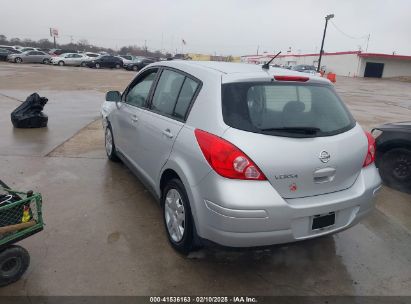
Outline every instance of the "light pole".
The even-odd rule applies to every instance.
[[[326,23],[325,21],[325,26],[322,40],[320,52],[319,56],[318,65],[317,71],[320,72],[321,64],[322,55],[323,51],[325,37],[327,28],[328,22],[330,19],[334,18],[334,14],[330,14],[325,17]]]

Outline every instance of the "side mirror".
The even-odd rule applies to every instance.
[[[106,93],[106,101],[111,102],[117,102],[121,101],[121,95],[119,91],[110,91]]]

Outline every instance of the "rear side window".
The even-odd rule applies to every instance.
[[[174,117],[180,120],[184,120],[188,110],[198,88],[199,84],[198,82],[178,72],[168,70],[164,70],[162,73],[156,88],[152,101],[152,110],[165,115]]]
[[[172,71],[168,70],[164,70],[162,73],[155,92],[152,102],[152,109],[161,113],[169,115],[172,115],[177,99],[184,81],[185,76],[179,73]]]
[[[222,91],[223,95],[223,116],[226,124],[235,128],[247,131],[272,135],[295,137],[304,137],[327,136],[338,134],[347,131],[355,126],[355,122],[351,115],[342,102],[331,87],[326,85],[262,83],[233,83],[223,85]]]
[[[184,119],[187,113],[189,107],[197,89],[199,85],[198,82],[195,81],[187,77],[186,77],[179,96],[177,103],[175,107],[174,114],[177,118]]]

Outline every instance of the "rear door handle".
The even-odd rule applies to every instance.
[[[172,134],[170,129],[167,129],[162,132],[166,137],[167,137],[171,139],[172,137],[173,139],[173,134]]]

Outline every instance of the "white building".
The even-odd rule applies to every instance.
[[[325,69],[326,73],[331,72],[341,76],[360,77],[388,77],[411,76],[411,56],[391,54],[364,53],[360,51],[348,51],[346,52],[324,53],[322,57],[321,66]],[[313,65],[317,68],[318,62],[319,54],[287,54],[280,55],[270,64],[289,66],[293,66],[301,64]],[[268,62],[274,55],[270,54],[264,54],[262,55],[247,55],[241,57],[241,61],[249,63],[260,64]]]

